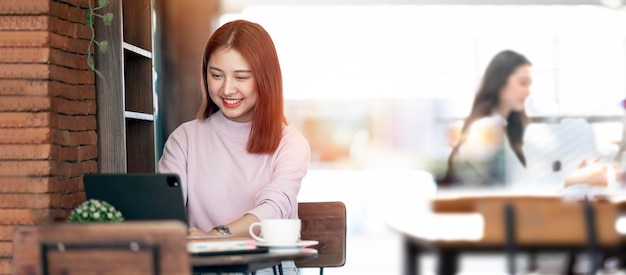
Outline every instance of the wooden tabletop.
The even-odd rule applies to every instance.
[[[301,248],[301,249],[278,251],[272,251],[264,253],[241,254],[231,255],[209,256],[191,256],[191,262],[194,267],[198,267],[202,266],[206,267],[217,266],[227,266],[250,265],[263,265],[267,263],[271,266],[277,262],[289,260],[300,260],[318,257],[318,250],[311,248]]]

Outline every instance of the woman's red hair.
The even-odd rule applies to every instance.
[[[207,118],[220,109],[210,98],[207,75],[209,60],[212,54],[219,49],[228,48],[237,51],[249,64],[256,82],[259,99],[253,111],[254,112],[251,130],[247,147],[247,151],[251,153],[273,153],[277,148],[282,137],[282,127],[287,123],[284,115],[282,77],[279,61],[273,41],[265,29],[258,24],[243,20],[236,20],[225,24],[216,30],[207,42],[204,52],[202,68],[202,76],[205,94],[201,114],[202,118]]]

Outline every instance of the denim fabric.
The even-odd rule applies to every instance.
[[[282,265],[283,273],[285,275],[298,275],[298,270],[293,261],[284,261],[280,264]],[[274,275],[274,272],[272,267],[268,268],[256,271],[255,275]],[[193,273],[193,275],[217,275],[217,273]],[[239,273],[220,273],[220,275],[242,275]],[[277,273],[275,274],[280,274],[277,268]]]

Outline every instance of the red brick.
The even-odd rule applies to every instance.
[[[23,193],[31,194],[54,193],[65,193],[67,194],[79,192],[83,192],[84,190],[82,175],[76,177],[70,178],[44,177],[31,177],[27,176],[17,177],[0,177],[0,193],[11,194],[25,194]]]
[[[71,178],[80,176],[86,174],[97,173],[97,162],[94,160],[87,160],[89,161],[84,161],[76,163],[60,162],[52,164],[52,173],[53,175],[67,178]]]
[[[76,161],[78,158],[77,148],[72,146],[73,147],[65,147],[55,146],[54,153],[54,159],[57,161],[67,162],[72,161]]]
[[[79,175],[81,176],[66,179],[62,179],[56,180],[50,182],[50,191],[53,192],[83,192],[84,194],[85,188],[83,184],[83,175]]]
[[[85,25],[85,19],[79,23],[75,22],[71,22],[64,19],[55,17],[51,17],[49,20],[48,30],[54,33],[74,38],[86,39],[89,40],[92,36],[91,29]]]
[[[42,47],[44,48],[49,47],[58,49],[69,52],[76,53],[86,54],[90,41],[86,39],[73,38],[46,31],[0,31],[0,47]]]
[[[55,154],[54,159],[58,161],[78,161],[93,160],[97,158],[98,154],[98,150],[96,145],[86,145],[88,146],[68,147],[58,147]]]
[[[15,79],[46,79],[50,78],[50,65],[44,64],[3,64],[0,68],[0,78]]]
[[[48,47],[50,43],[50,38],[51,34],[46,31],[35,31],[31,32],[23,31],[0,31],[0,47]]]
[[[5,258],[0,258],[0,275],[8,275],[12,274],[12,263],[11,259]]]
[[[74,53],[70,53],[56,49],[52,49],[50,53],[49,60],[50,64],[53,64],[74,69],[85,70],[89,69],[87,62],[87,56],[83,54]]]
[[[67,218],[71,212],[71,209],[51,209],[50,211],[49,218],[56,222],[66,222],[67,220]]]
[[[51,0],[2,0],[0,7],[0,14],[14,14],[19,15],[42,14],[46,14],[50,9]]]
[[[61,195],[58,193],[46,194],[0,194],[0,208],[30,209],[36,209],[49,208],[51,204],[51,201],[58,201]]]
[[[79,101],[75,100],[70,100],[62,98],[52,98],[52,110],[56,112],[61,114],[76,115],[96,115],[96,100],[84,100]]]
[[[51,113],[46,112],[40,113],[14,113],[0,112],[0,128],[33,128],[50,126],[51,117]]]
[[[76,161],[93,160],[97,159],[98,155],[98,149],[97,145],[93,144],[95,145],[89,145],[76,147],[77,149],[77,157]]]
[[[0,160],[41,160],[50,159],[53,153],[53,149],[52,145],[48,144],[34,145],[29,145],[9,144],[7,145],[0,145]]]
[[[55,138],[53,143],[66,146],[89,145],[97,144],[97,135],[94,130],[84,131],[77,131],[57,130],[55,133]]]
[[[48,90],[51,89],[50,82],[40,81],[24,80],[20,80],[6,79],[4,80],[0,79],[0,95],[11,95],[34,96],[44,96],[49,94]]]
[[[51,215],[53,211],[49,209],[4,209],[0,208],[0,217],[3,217],[0,220],[0,225],[31,225],[38,224],[44,222],[51,221],[52,219]]]
[[[5,64],[0,67],[0,78],[19,79],[44,79],[57,80],[69,84],[94,84],[95,78],[94,72],[87,70],[76,70],[54,65],[44,64]]]
[[[50,66],[50,79],[54,80],[58,80],[65,83],[72,84],[95,84],[95,73],[92,71],[84,69],[82,70],[72,69],[64,67],[58,66]]]
[[[48,30],[49,20],[49,16],[0,16],[0,30],[19,31]]]
[[[58,179],[51,179],[49,189],[50,192],[65,193],[83,192],[84,190],[82,175],[72,178]]]
[[[52,105],[50,97],[40,97],[8,96],[0,97],[0,112],[25,112],[23,111],[34,112],[49,111]]]
[[[51,143],[53,140],[53,134],[55,133],[52,129],[48,128],[0,128],[0,144],[32,144]]]
[[[0,161],[0,175],[5,177],[18,176],[46,176],[51,175],[52,172],[53,162],[49,161],[44,161],[40,160],[36,161]]]
[[[66,98],[67,99],[79,100],[96,99],[95,86],[93,85],[71,85],[63,83],[55,82],[50,84],[50,96]]]
[[[91,45],[89,40],[73,38],[68,37],[59,35],[54,33],[50,33],[50,37],[49,42],[50,47],[58,49],[69,52],[75,53],[86,54],[87,48]],[[92,53],[95,51],[92,44]]]
[[[83,8],[85,9],[89,7],[89,5],[88,0],[56,0],[57,2],[66,3],[70,5],[70,6]],[[92,8],[93,6],[95,8],[97,5],[97,0],[91,0],[92,4]]]
[[[65,19],[72,22],[84,24],[85,21],[86,9],[82,9],[74,6],[74,7],[67,5],[67,4],[54,1],[50,5],[50,9],[49,11],[51,15],[56,16],[60,18]]]
[[[74,192],[76,193],[64,194],[60,194],[57,196],[52,197],[51,204],[51,208],[57,208],[62,209],[71,210],[85,201],[86,201],[86,197],[84,192]]]
[[[0,241],[0,257],[8,257],[12,256],[12,251],[13,249],[12,242],[8,241]]]
[[[47,177],[0,177],[0,193],[37,193],[60,192],[60,184],[55,180],[51,178]]]
[[[16,226],[0,226],[0,241],[9,241],[13,239],[13,234],[15,230]]]
[[[95,130],[97,125],[96,124],[96,119],[95,115],[85,116],[71,116],[67,115],[55,114],[53,121],[53,126],[56,126],[57,129],[68,130],[82,131],[87,130]]]
[[[94,131],[76,131],[70,133],[70,141],[69,146],[82,145],[93,145],[93,144],[97,145],[97,139],[98,137],[96,132]]]
[[[0,63],[48,63],[51,49],[47,48],[3,48],[0,52]],[[1,86],[4,83],[0,83]]]
[[[4,80],[0,79],[0,95],[7,95],[12,96],[16,95],[27,96],[45,96],[58,97],[75,100],[80,100],[95,99],[95,86],[91,85],[71,85],[59,82],[43,81],[39,80],[35,81],[31,80],[20,80],[8,79]]]

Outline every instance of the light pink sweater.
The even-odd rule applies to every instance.
[[[173,131],[165,144],[163,154],[158,164],[158,173],[175,173],[180,176],[183,194],[187,208],[190,226],[207,232],[218,225],[230,223],[248,213],[255,215],[259,220],[274,218],[297,218],[297,197],[303,178],[307,172],[310,155],[310,148],[308,142],[297,129],[290,125],[283,127],[283,135],[279,146],[273,154],[249,154],[246,149],[252,123],[237,123],[226,118],[220,111],[205,119],[186,122]]]

